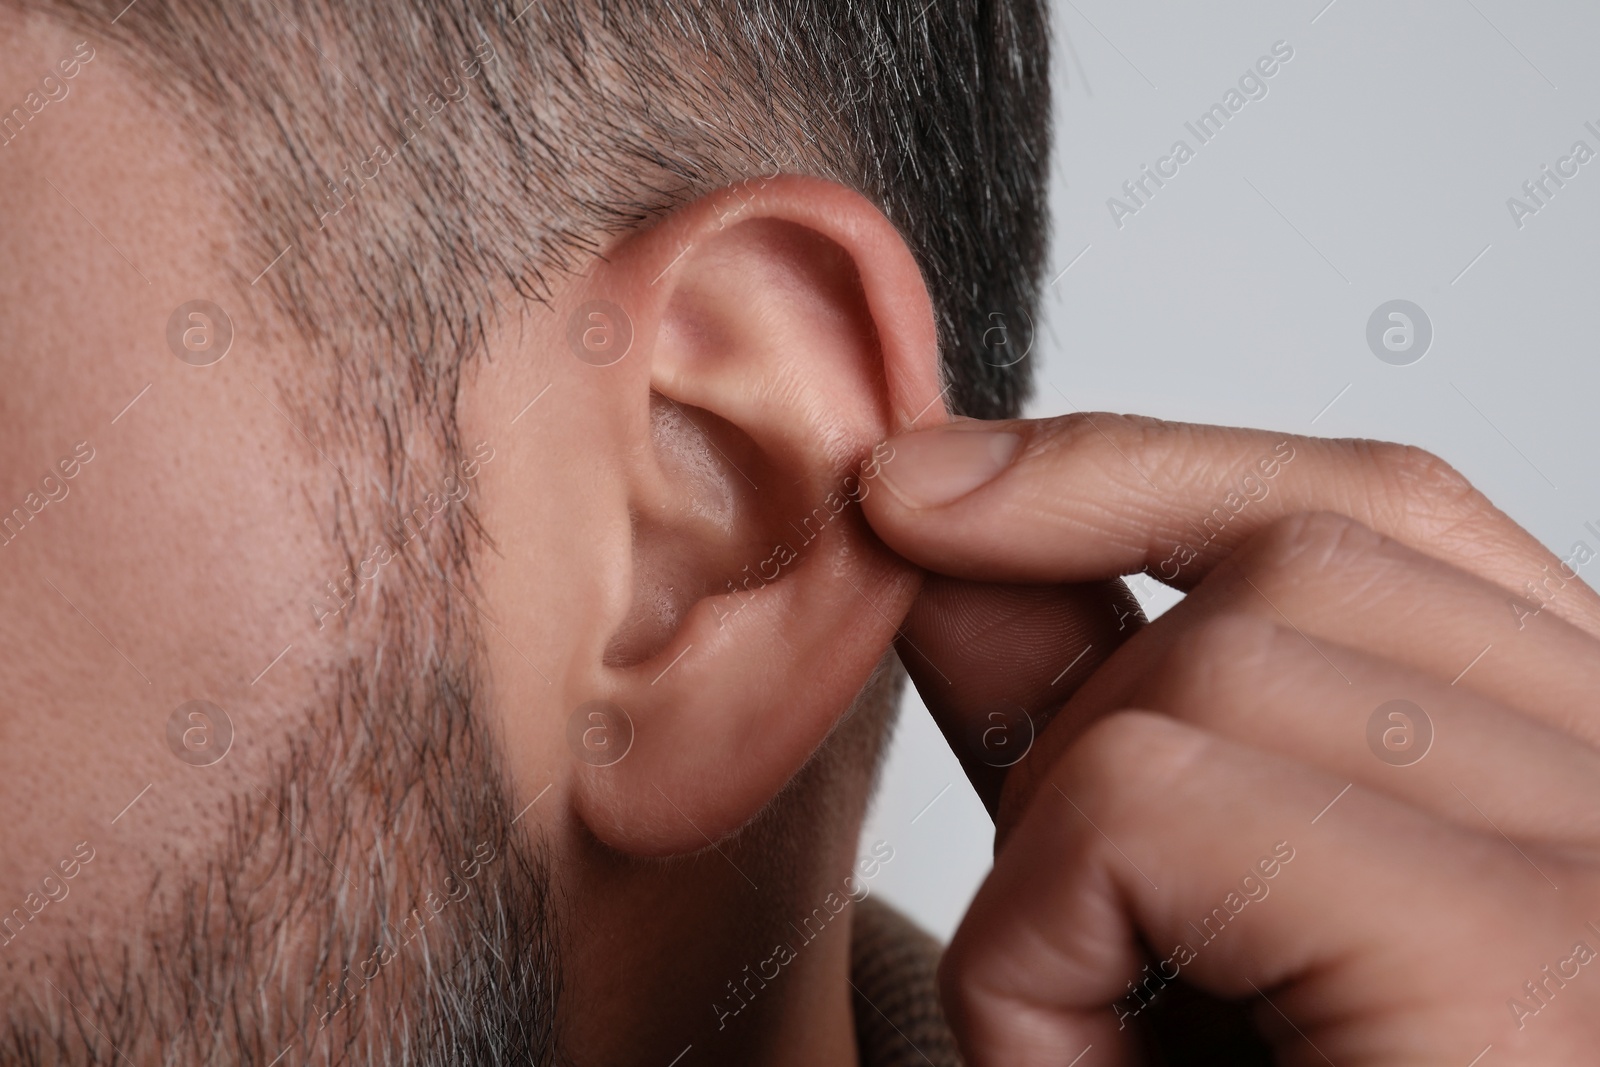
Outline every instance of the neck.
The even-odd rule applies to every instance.
[[[572,1059],[641,1067],[699,1067],[722,1064],[761,1067],[810,1067],[818,1063],[858,1067],[851,981],[851,941],[854,916],[886,856],[881,848],[857,859],[858,842],[880,750],[900,689],[897,669],[876,677],[831,737],[764,813],[736,835],[692,856],[654,859],[625,856],[605,848],[581,829],[561,839],[554,865],[563,880],[557,906],[563,910],[565,966],[561,1019]]]
[[[732,840],[685,859],[649,861],[619,856],[592,842],[581,861],[567,866],[583,873],[563,887],[565,955],[562,1024],[573,1060],[657,1067],[720,1064],[804,1067],[822,1062],[853,1067],[857,1064],[850,984],[850,937],[855,903],[846,882],[855,864],[854,825],[828,841],[794,842],[791,829],[777,848],[759,823]]]

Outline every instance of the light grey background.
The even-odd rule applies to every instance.
[[[1331,436],[1380,438],[1419,444],[1445,457],[1560,556],[1581,539],[1600,547],[1583,523],[1600,525],[1594,399],[1599,395],[1595,241],[1600,232],[1600,157],[1588,162],[1518,228],[1507,203],[1581,139],[1600,154],[1600,84],[1600,5],[1573,2],[1334,0],[1229,0],[1201,5],[1110,0],[1058,0],[1054,12],[1056,109],[1053,264],[1035,349],[1040,390],[1031,415],[1102,410]],[[913,694],[905,710],[863,842],[886,840],[896,851],[872,887],[947,937],[990,866],[991,826],[960,770]],[[1267,83],[1267,96],[1249,102],[1119,229],[1106,202],[1181,139],[1199,144],[1183,123],[1197,119],[1279,40],[1295,52]],[[1367,319],[1380,304],[1399,297],[1420,304],[1435,327],[1431,350],[1409,367],[1380,362],[1366,344]],[[1158,590],[1158,611],[1177,598]],[[1025,327],[1007,323],[1014,344]]]

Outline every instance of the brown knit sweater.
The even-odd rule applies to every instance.
[[[855,907],[852,936],[852,983],[857,1044],[862,1067],[962,1067],[963,1063],[939,1004],[936,981],[936,970],[941,950],[940,944],[906,917],[875,898],[868,898]]]

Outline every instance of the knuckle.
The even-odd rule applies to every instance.
[[[1409,495],[1418,491],[1435,494],[1446,500],[1474,496],[1476,491],[1466,477],[1441,457],[1419,446],[1381,442],[1368,443],[1372,462],[1381,475],[1393,483],[1393,488],[1401,495]]]
[[[1210,617],[1181,634],[1162,657],[1159,667],[1135,693],[1134,703],[1175,716],[1194,725],[1216,726],[1238,702],[1229,698],[1259,677],[1261,665],[1277,654],[1282,635],[1279,627],[1268,619],[1252,613],[1227,611]]]
[[[1172,781],[1200,759],[1210,743],[1203,733],[1166,716],[1143,710],[1125,710],[1112,713],[1090,727],[1064,757],[1051,779],[1056,786],[1071,795],[1074,803],[1094,806],[1114,821],[1138,821],[1138,807],[1163,793]]]
[[[1379,487],[1380,502],[1397,518],[1433,520],[1453,524],[1466,515],[1481,515],[1483,510],[1492,506],[1467,478],[1441,457],[1417,446],[1383,442],[1362,441],[1354,444],[1358,457],[1374,474],[1373,482]]]

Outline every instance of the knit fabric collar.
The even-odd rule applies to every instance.
[[[853,1004],[858,1052],[862,1067],[964,1067],[939,1003],[936,973],[942,946],[907,918],[875,898],[867,898],[853,909],[852,966]]]

